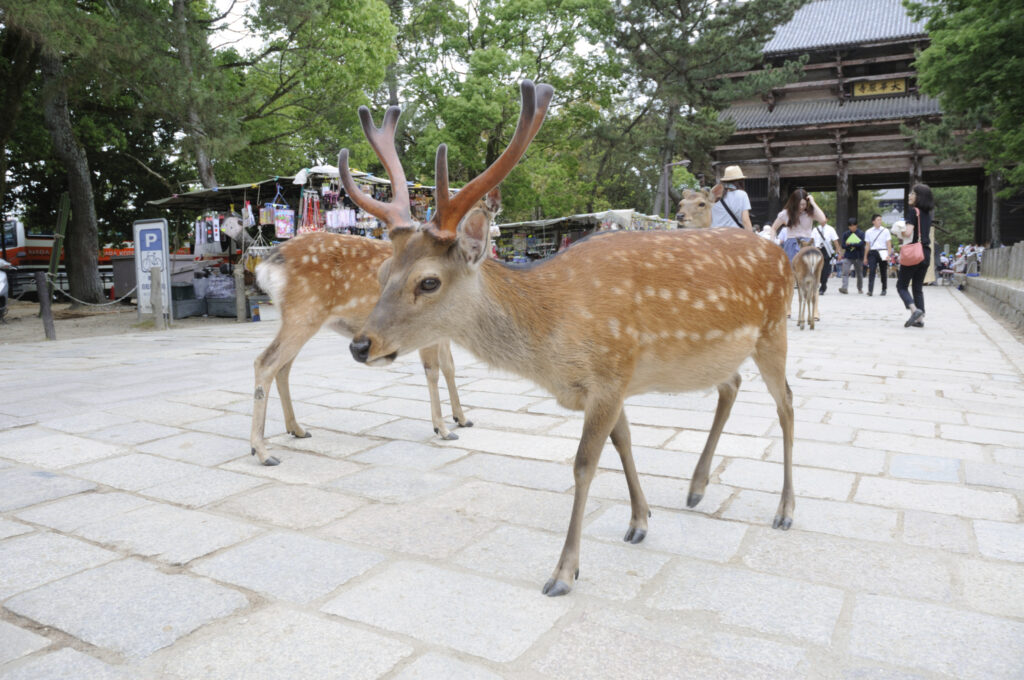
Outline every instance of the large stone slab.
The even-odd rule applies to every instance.
[[[58,469],[111,457],[125,453],[126,449],[122,446],[68,434],[60,434],[18,440],[4,446],[0,453],[5,458],[25,464],[52,470]]]
[[[383,502],[398,503],[410,502],[434,495],[456,484],[457,480],[450,476],[434,472],[397,467],[389,467],[380,466],[366,469],[341,478],[330,484],[331,488]]]
[[[471,477],[481,480],[551,491],[562,492],[572,488],[574,482],[569,466],[565,464],[515,458],[489,454],[475,454],[445,466],[444,472],[458,476]]]
[[[793,528],[803,530],[874,541],[891,542],[895,540],[898,522],[898,511],[854,503],[805,498],[797,498],[794,515]],[[762,526],[773,519],[780,500],[780,495],[742,489],[722,513],[723,518],[734,519]]]
[[[969,521],[962,518],[941,514],[908,510],[903,513],[903,541],[907,544],[938,549],[951,552],[968,553],[973,551],[973,538]]]
[[[108,493],[84,493],[20,511],[16,514],[21,519],[46,526],[64,532],[73,532],[82,526],[137,509],[151,503],[139,497],[119,492]]]
[[[135,491],[179,478],[188,476],[201,469],[196,466],[145,454],[132,453],[127,455],[77,467],[71,473],[79,477],[121,489]]]
[[[503,582],[418,563],[400,562],[391,565],[387,570],[349,588],[324,606],[323,611],[412,637],[431,644],[441,645],[497,662],[507,662],[516,659],[536,643],[571,606],[567,598],[546,598],[536,589],[513,586]],[[380,606],[386,602],[401,602],[403,606]]]
[[[133,660],[141,659],[166,646],[199,627],[247,606],[248,600],[239,593],[191,576],[163,574],[151,565],[133,560],[124,560],[89,570],[15,597],[5,603],[5,607],[15,613],[61,630],[88,643],[120,653]]]
[[[670,567],[660,586],[647,601],[647,605],[655,609],[675,611],[702,611],[714,613],[721,623],[747,628],[784,637],[828,645],[842,608],[843,593],[838,589],[724,565],[715,565],[696,560],[681,560]]]
[[[292,529],[303,529],[326,525],[348,514],[363,505],[364,501],[338,493],[304,485],[275,484],[231,498],[215,506],[216,510],[246,517],[254,520]]]
[[[893,508],[924,511],[979,519],[1017,521],[1019,509],[1016,499],[1008,493],[997,491],[985,491],[944,484],[924,484],[879,478],[862,478],[858,486],[854,500],[859,502]]]
[[[24,524],[7,520],[0,519],[0,540],[14,536],[32,532],[33,528]]]
[[[826,585],[841,585],[847,589],[945,601],[952,600],[953,582],[949,562],[943,555],[932,551],[838,538],[820,534],[806,534],[765,529],[753,530],[745,546],[743,563],[753,569]]]
[[[993,558],[1018,562],[1024,562],[1024,524],[977,520],[973,523],[979,549],[982,554]]]
[[[855,476],[849,473],[798,466],[794,466],[792,474],[795,493],[799,497],[810,497],[837,500],[846,500],[850,493]],[[723,483],[732,486],[763,491],[781,491],[782,487],[784,470],[781,464],[743,459],[731,459],[724,471],[719,474],[719,480]]]
[[[343,678],[347,680],[374,680],[385,676],[396,664],[414,651],[408,645],[344,622],[321,615],[314,615],[280,606],[273,606],[243,618],[237,618],[210,628],[198,640],[186,644],[180,653],[170,655],[154,664],[159,670],[159,677],[179,680],[214,679],[279,680]]]
[[[1000,616],[1024,619],[1024,568],[1019,564],[981,560],[964,560],[958,564],[963,591],[963,602],[971,609]]]
[[[351,457],[352,461],[375,465],[400,467],[419,470],[433,470],[466,455],[464,450],[411,442],[397,441],[391,441],[380,445]]]
[[[856,598],[850,630],[850,651],[855,654],[889,663],[962,679],[1017,678],[1024,676],[1024,623],[926,603],[861,593]]]
[[[210,504],[250,489],[264,485],[266,481],[255,477],[218,469],[199,468],[190,475],[165,482],[141,490],[140,493],[146,496],[190,507],[198,507]]]
[[[76,533],[93,541],[113,545],[137,555],[157,558],[172,564],[181,564],[244,540],[261,532],[260,528],[218,516],[162,504],[151,504],[126,513],[105,518],[78,528]]]
[[[384,559],[382,555],[299,534],[274,532],[191,565],[191,570],[219,581],[235,584],[276,598],[304,604],[327,594]]]
[[[572,495],[503,485],[486,482],[468,482],[437,497],[424,501],[425,506],[457,512],[469,517],[489,519],[544,528],[567,526],[572,506]],[[593,509],[597,504],[592,502],[589,507]]]
[[[131,672],[112,666],[93,657],[70,648],[65,648],[58,651],[34,658],[12,668],[3,669],[3,680],[81,680],[85,678],[92,680],[127,680],[134,676]]]
[[[484,574],[536,583],[540,587],[550,576],[558,560],[564,541],[564,535],[525,528],[503,526],[459,553],[454,562]],[[579,579],[574,587],[576,591],[613,600],[632,600],[670,559],[668,555],[656,553],[633,545],[621,543],[617,545],[591,540],[583,540],[581,546],[580,570]]]
[[[358,543],[378,549],[385,549],[400,553],[444,559],[494,528],[495,523],[479,517],[466,516],[453,510],[425,506],[415,501],[407,504],[397,505],[378,503],[369,504],[319,532],[323,535]]]
[[[135,446],[136,451],[160,456],[198,465],[215,466],[245,455],[248,451],[247,443],[240,440],[202,432],[187,432]]]
[[[0,666],[46,647],[50,644],[50,640],[44,637],[4,621],[0,621]]]
[[[362,469],[362,466],[346,461],[336,460],[318,455],[313,455],[296,451],[277,450],[270,453],[280,459],[281,464],[276,466],[261,466],[255,456],[248,456],[223,464],[222,469],[253,475],[292,484],[322,484]]]
[[[120,558],[118,554],[75,539],[50,533],[40,533],[12,538],[0,543],[0,562],[3,566],[0,570],[0,601],[17,593],[23,592],[86,569]]]
[[[435,680],[442,678],[449,680],[502,680],[502,676],[498,675],[479,665],[467,663],[450,656],[430,652],[418,658],[394,676],[394,680]]]
[[[708,518],[693,512],[682,512],[660,511],[648,520],[648,534],[639,548],[679,555],[686,555],[719,562],[726,562],[736,554],[749,527],[741,523]],[[629,505],[620,505],[608,509],[584,528],[584,535],[620,543],[628,527],[631,511]],[[566,516],[564,527],[568,528],[568,514]]]

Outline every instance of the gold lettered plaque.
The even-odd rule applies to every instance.
[[[889,95],[906,93],[907,89],[907,80],[903,78],[875,81],[854,83],[853,88],[853,96],[857,97]]]

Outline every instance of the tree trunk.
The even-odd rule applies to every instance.
[[[8,25],[2,49],[2,57],[7,63],[7,76],[0,101],[0,206],[2,206],[6,191],[7,156],[6,147],[11,137],[21,110],[24,92],[31,81],[39,55],[39,47],[31,37],[16,26]],[[2,255],[6,260],[6,245],[2,251]]]
[[[56,155],[67,171],[72,214],[64,244],[64,256],[71,295],[79,300],[95,303],[101,302],[103,292],[98,267],[98,228],[88,160],[72,129],[60,56],[49,49],[44,49],[39,57],[43,78],[42,103],[44,123],[50,134]]]
[[[191,47],[188,30],[188,20],[186,14],[186,0],[174,0],[173,7],[174,21],[178,39],[177,47],[183,70],[188,80],[186,91],[186,103],[187,116],[185,127],[193,147],[196,167],[201,181],[205,188],[216,188],[217,182],[207,147],[207,139],[197,107],[195,103],[197,94],[194,84],[195,78]]]
[[[661,162],[659,185],[655,195],[655,199],[652,213],[663,216],[667,204],[670,199],[671,169],[670,164],[674,155],[677,132],[676,121],[679,110],[679,104],[671,103],[668,108],[664,140],[659,154]]]

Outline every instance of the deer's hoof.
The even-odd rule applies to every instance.
[[[776,515],[773,521],[772,527],[776,529],[789,530],[792,524],[792,518]]]
[[[547,581],[542,590],[542,593],[550,597],[554,597],[566,595],[570,592],[571,587],[563,581],[552,578]]]
[[[464,422],[459,422],[457,419],[455,422],[457,423],[459,427],[467,427],[465,428],[473,427],[473,422],[468,420],[464,420]]]
[[[456,433],[452,432],[449,432],[449,433],[442,437],[442,439],[450,441],[459,439],[459,437]]]
[[[265,466],[276,466],[280,464],[280,460],[273,456],[269,456],[262,464]]]
[[[310,431],[301,431],[301,433],[297,433],[293,431],[289,431],[289,434],[296,438],[309,438],[312,436]]]
[[[646,529],[630,527],[626,533],[623,540],[633,544],[637,544],[643,541],[647,533]]]
[[[703,498],[704,494],[702,493],[690,493],[687,498],[687,508],[693,508],[697,506]]]

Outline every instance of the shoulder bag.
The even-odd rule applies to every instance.
[[[920,263],[924,261],[924,256],[923,247],[919,240],[920,236],[920,211],[915,206],[915,210],[917,217],[917,222],[914,227],[914,234],[912,242],[902,245],[900,249],[900,265],[912,266]]]
[[[722,197],[719,201],[738,227],[743,228],[745,227],[729,207],[725,199],[728,194],[728,190],[726,190]]]

